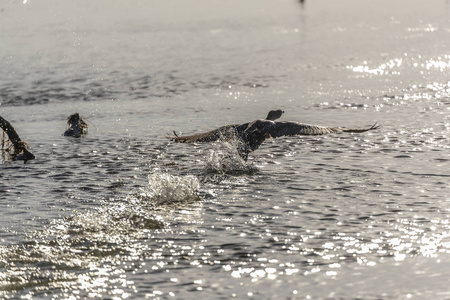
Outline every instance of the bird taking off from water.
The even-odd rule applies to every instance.
[[[176,142],[186,143],[239,140],[238,153],[245,161],[249,153],[256,150],[267,138],[275,138],[284,136],[307,135],[323,135],[331,133],[345,132],[350,133],[360,133],[380,128],[376,123],[370,127],[362,129],[350,129],[338,127],[327,127],[300,123],[296,122],[280,121],[274,122],[285,112],[281,110],[273,110],[268,113],[266,118],[247,123],[234,125],[227,125],[208,132],[186,136],[179,136],[174,132],[175,136],[171,138]]]

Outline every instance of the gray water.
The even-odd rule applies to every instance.
[[[419,1],[313,0],[302,3],[293,0],[193,1],[7,1],[0,1],[0,115],[10,121],[37,158],[25,164],[2,156],[0,179],[0,296],[6,299],[75,299],[94,298],[117,299],[246,299],[449,299],[450,257],[450,163],[450,4],[444,0]],[[330,126],[363,127],[379,122],[381,129],[361,134],[337,134],[318,137],[290,137],[267,141],[244,162],[238,157],[233,144],[175,144],[166,138],[174,131],[186,134],[206,131],[222,125],[241,123],[264,117],[270,109],[284,109],[283,120]],[[67,117],[76,111],[89,122],[89,135],[78,139],[63,137]]]

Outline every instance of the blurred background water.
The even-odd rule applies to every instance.
[[[449,299],[450,256],[449,193],[450,105],[450,4],[444,0],[419,1],[319,0],[300,2],[292,0],[194,1],[22,1],[0,0],[0,115],[11,122],[23,140],[29,144],[36,159],[25,164],[2,159],[0,178],[0,297],[7,298],[211,299],[248,298],[265,299]],[[283,119],[329,126],[362,127],[380,122],[380,130],[362,134],[340,134],[321,137],[289,137],[267,142],[244,162],[237,158],[232,144],[174,144],[167,139],[173,130],[187,134],[264,117],[270,109],[284,109]],[[89,122],[89,134],[79,139],[63,137],[67,117],[76,111]]]

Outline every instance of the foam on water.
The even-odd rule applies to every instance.
[[[149,180],[148,186],[140,189],[138,193],[132,193],[122,200],[116,199],[105,200],[99,208],[84,212],[77,212],[72,216],[61,221],[58,221],[49,228],[47,234],[51,233],[59,235],[64,234],[86,234],[98,232],[111,235],[123,234],[127,234],[138,229],[159,229],[164,227],[163,217],[158,209],[161,205],[168,209],[195,201],[200,200],[199,191],[200,185],[198,179],[193,176],[177,176],[158,172],[148,176]]]
[[[143,189],[138,198],[142,200],[147,199],[150,201],[155,201],[157,205],[174,204],[185,204],[193,201],[200,200],[199,193],[199,189],[200,185],[198,179],[194,176],[190,175],[184,176],[176,176],[164,173],[157,172],[148,176],[149,181],[149,185],[148,189]]]
[[[258,170],[258,168],[252,164],[246,161],[238,154],[237,149],[238,144],[241,141],[230,141],[222,144],[227,148],[224,150],[211,150],[208,157],[205,162],[205,169],[206,173],[213,174],[243,175],[250,175],[256,173]]]

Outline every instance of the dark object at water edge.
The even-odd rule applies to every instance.
[[[0,116],[0,126],[4,132],[8,135],[9,140],[12,144],[12,148],[6,149],[11,155],[14,160],[23,160],[24,162],[35,159],[35,157],[32,153],[28,151],[28,145],[22,141],[17,133],[11,124],[6,120]],[[4,150],[4,141],[2,137],[2,150]]]

